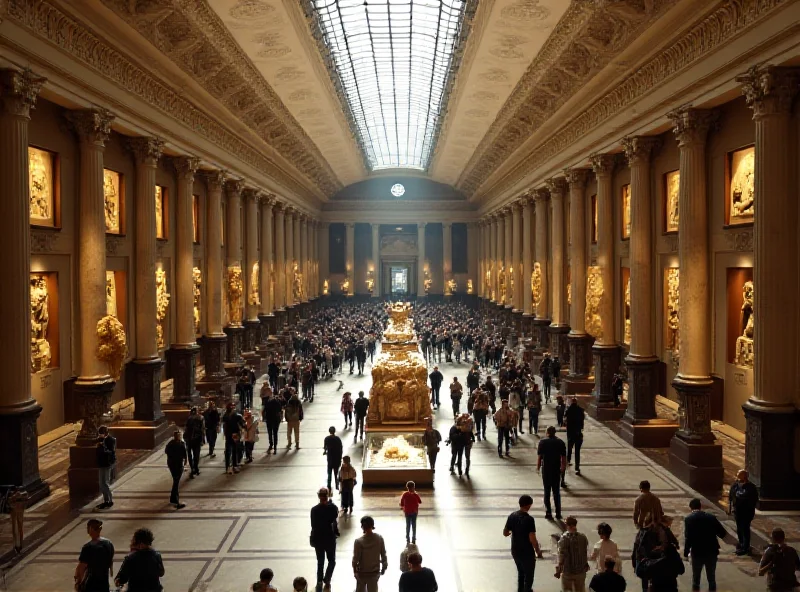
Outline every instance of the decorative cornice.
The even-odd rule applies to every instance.
[[[661,145],[660,138],[653,136],[637,136],[633,137],[626,137],[621,140],[624,149],[624,153],[630,167],[641,164],[645,166],[649,164],[652,153],[659,149]]]
[[[155,166],[162,154],[163,150],[164,142],[161,138],[153,137],[134,137],[127,140],[127,147],[133,154],[138,165]]]
[[[35,108],[36,99],[45,80],[44,78],[33,74],[31,70],[0,69],[0,107],[3,111],[19,117],[29,118],[30,114],[30,109]]]
[[[786,4],[789,0],[725,0],[723,3],[672,43],[572,119],[566,121],[543,141],[533,147],[501,178],[491,185],[482,189],[483,194],[500,195],[512,188],[533,171],[539,168],[608,120],[622,112],[652,90],[672,78],[678,73],[716,50],[722,45],[741,36],[743,31],[779,7]]]
[[[766,66],[752,66],[747,73],[736,78],[737,82],[742,83],[742,92],[746,99],[747,104],[753,109],[755,119],[780,113],[787,114],[791,111],[792,102],[799,89],[800,70],[793,68],[785,68],[768,65]]]
[[[110,136],[111,132],[111,124],[114,119],[114,115],[110,111],[100,108],[95,108],[91,109],[70,111],[65,112],[65,116],[70,126],[76,133],[82,143],[93,144],[100,148],[104,148],[106,142]]]
[[[173,165],[179,177],[190,183],[194,181],[196,172],[198,169],[200,163],[200,159],[192,156],[180,156],[172,159]]]
[[[74,59],[86,65],[136,98],[159,110],[216,146],[277,182],[297,196],[312,199],[317,199],[306,187],[277,163],[264,155],[264,151],[255,148],[230,131],[210,114],[198,108],[189,100],[123,54],[104,39],[90,31],[83,24],[46,0],[9,0],[8,19],[55,46]],[[264,138],[267,131],[272,130],[271,145],[289,142],[288,134],[280,135],[282,127],[271,128],[277,121],[268,110],[257,109],[249,113],[247,124]],[[206,67],[205,74],[218,73],[221,68],[210,66],[201,54],[197,64]],[[155,29],[152,16],[141,20]],[[299,160],[289,159],[303,172]],[[207,43],[197,51],[201,51],[214,43]],[[191,42],[186,47],[197,49]],[[188,52],[185,60],[195,54]],[[256,119],[260,113],[264,119]]]
[[[546,180],[546,184],[550,194],[554,198],[562,198],[566,194],[567,190],[567,183],[565,178],[558,177],[560,178],[553,178]]]

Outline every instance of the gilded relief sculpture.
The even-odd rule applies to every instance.
[[[156,236],[158,239],[162,239],[166,238],[165,228],[164,224],[165,220],[164,211],[164,194],[162,186],[155,185],[155,208],[156,230]]]
[[[679,228],[679,199],[680,177],[680,172],[678,170],[666,173],[666,232],[677,232]]]
[[[252,306],[256,306],[260,305],[259,275],[259,262],[256,261],[252,266],[249,285],[250,285],[250,290],[248,298],[248,304]]]
[[[746,281],[743,286],[743,303],[741,309],[742,316],[741,320],[742,334],[736,339],[735,358],[736,365],[753,368],[754,360],[754,347],[753,343],[754,327],[754,286],[752,281]]]
[[[228,320],[229,324],[239,326],[242,324],[244,287],[241,267],[237,265],[228,266],[227,273],[227,290],[226,290],[228,306]]]
[[[104,169],[104,183],[103,187],[104,193],[105,215],[106,233],[119,234],[121,230],[120,223],[120,175],[116,172]]]
[[[453,278],[451,278],[447,283],[447,294],[452,295],[456,293],[458,288],[457,281]]]
[[[468,278],[467,283],[467,294],[471,294],[470,295],[474,293],[474,289],[473,280]]]
[[[106,303],[107,315],[118,317],[116,291],[116,283],[115,272],[106,270]]]
[[[171,295],[167,292],[167,285],[166,272],[162,269],[156,269],[156,300],[157,306],[156,315],[157,327],[156,325],[157,339],[157,346],[159,350],[165,348],[165,337],[164,322],[166,318]]]
[[[510,266],[508,275],[509,279],[508,296],[505,305],[513,307],[514,303],[514,291],[515,277],[514,268]]]
[[[342,294],[347,295],[349,294],[350,288],[350,282],[348,277],[345,277],[343,281],[340,284],[340,290]]]
[[[755,148],[751,147],[731,153],[730,206],[730,216],[729,223],[751,222],[754,214],[755,189],[754,184],[754,166]]]
[[[672,354],[673,366],[677,368],[679,357],[679,346],[680,342],[679,327],[679,272],[678,268],[670,268],[666,270],[666,288],[667,292],[666,303],[667,310],[666,327],[666,349],[671,350]]]
[[[107,315],[100,320],[97,324],[96,332],[98,339],[98,345],[96,354],[98,359],[108,365],[109,369],[109,374],[115,381],[119,379],[123,365],[128,353],[126,335],[123,325],[115,316]]]
[[[600,314],[600,304],[604,294],[604,289],[601,272],[599,266],[589,266],[587,270],[587,287],[585,317],[586,331],[597,339],[603,338],[602,325]]]
[[[292,265],[292,292],[293,302],[296,304],[302,302],[304,296],[303,285],[303,277],[301,272],[300,272],[298,263],[295,260]]]
[[[200,336],[201,310],[201,297],[202,271],[197,267],[193,267],[193,318],[195,335]]]
[[[491,266],[489,266],[485,272],[484,279],[485,293],[491,295],[491,300],[495,300],[495,293],[492,288],[492,284],[491,279],[492,275]]]
[[[631,229],[631,215],[630,184],[625,184],[622,188],[622,238],[626,239],[630,237]]]
[[[29,147],[29,183],[30,213],[31,223],[50,226],[54,226],[54,195],[52,183],[53,177],[53,157],[49,152],[31,147]]]
[[[534,262],[531,278],[531,285],[532,305],[535,316],[540,316],[539,305],[540,307],[542,292],[542,279],[541,266],[539,262]]]
[[[432,285],[432,278],[429,269],[426,267],[424,270],[424,280],[423,284],[424,290],[426,295],[428,295],[431,289]]]
[[[629,277],[625,285],[624,306],[624,343],[629,344],[631,343],[631,283]]]
[[[329,294],[329,282],[326,278],[323,283],[322,293],[326,296]]]
[[[506,280],[504,266],[502,263],[498,265],[498,298],[497,300],[498,304],[506,304]]]
[[[49,314],[49,296],[46,276],[42,274],[31,274],[30,281],[31,327],[31,364],[33,373],[41,371],[50,367],[52,359],[51,347],[48,340]]]

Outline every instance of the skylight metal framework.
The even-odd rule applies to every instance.
[[[337,89],[340,93],[370,170],[401,168],[427,169],[437,140],[444,108],[460,56],[460,52],[477,0],[306,0],[306,10]]]

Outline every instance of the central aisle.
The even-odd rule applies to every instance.
[[[285,449],[285,423],[280,428],[281,445],[277,456],[265,456],[266,435],[263,429],[253,463],[234,476],[225,475],[222,450],[215,459],[202,458],[200,477],[182,482],[181,497],[187,508],[176,512],[168,503],[171,481],[162,449],[158,450],[114,485],[114,509],[103,513],[104,533],[117,547],[116,572],[134,529],[145,525],[155,532],[155,548],[163,554],[166,570],[164,589],[168,592],[195,590],[245,592],[263,567],[271,567],[277,576],[273,583],[283,592],[290,591],[292,578],[302,574],[313,585],[316,566],[314,551],[308,546],[310,508],[316,503],[315,491],[326,482],[322,443],[329,426],[335,426],[359,472],[353,518],[341,518],[333,592],[351,592],[355,585],[350,564],[354,538],[360,536],[359,518],[367,513],[375,518],[377,532],[386,538],[390,568],[381,580],[381,591],[397,590],[400,553],[404,545],[404,521],[398,505],[400,489],[362,491],[360,475],[361,443],[353,444],[353,431],[340,432],[344,422],[338,408],[343,391],[369,391],[372,378],[343,375],[318,385],[314,404],[304,404],[300,451]],[[509,552],[509,540],[501,536],[506,516],[517,508],[518,497],[525,492],[534,496],[534,515],[545,558],[536,564],[535,591],[559,591],[561,583],[552,576],[554,569],[551,535],[562,532],[557,524],[543,519],[541,478],[535,473],[537,438],[526,433],[508,460],[496,455],[496,436],[489,423],[489,441],[474,444],[470,479],[449,475],[449,448],[443,445],[437,464],[435,490],[423,490],[417,541],[426,566],[434,569],[441,592],[502,592],[516,590],[516,571]],[[688,512],[688,502],[696,494],[596,422],[587,419],[581,477],[567,474],[568,491],[562,492],[564,516],[574,514],[593,545],[599,521],[610,523],[620,548],[629,591],[641,589],[628,560],[635,534],[631,514],[639,480],[648,479],[667,513],[676,517],[674,531],[682,541],[682,516]],[[25,560],[8,579],[12,591],[69,590],[78,553],[86,539],[85,521],[95,513],[91,503],[84,513]],[[757,565],[750,559],[733,557],[730,536],[722,548],[717,578],[719,591],[753,590],[764,585],[752,576]],[[452,411],[442,388],[442,404],[435,423],[445,439],[452,421]],[[447,385],[455,374],[464,383],[468,365],[441,364]],[[540,429],[555,422],[553,406],[542,411]],[[688,571],[681,579],[681,590],[691,588]],[[345,382],[340,392],[337,378]]]

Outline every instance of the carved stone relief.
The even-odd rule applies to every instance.
[[[28,150],[29,158],[29,182],[30,216],[32,224],[44,226],[55,226],[54,155],[50,152],[29,146]]]
[[[201,268],[193,267],[193,315],[194,331],[196,336],[201,335],[201,296],[202,274]]]
[[[680,343],[679,326],[679,314],[680,310],[679,295],[679,268],[668,268],[665,272],[666,277],[665,281],[666,287],[666,349],[671,351],[673,363],[676,367],[679,359],[679,347]]]
[[[742,290],[743,296],[743,303],[741,309],[742,318],[741,322],[742,332],[740,336],[736,338],[735,355],[735,363],[740,366],[753,368],[754,362],[754,347],[753,343],[754,327],[754,286],[752,281],[746,281],[743,286]]]
[[[260,305],[259,274],[259,263],[257,260],[252,267],[249,282],[249,286],[250,288],[248,298],[248,304],[255,306]]]
[[[52,361],[51,345],[48,339],[48,331],[50,320],[50,298],[46,274],[32,273],[30,277],[31,328],[31,367],[33,373],[50,368]]]
[[[676,170],[665,174],[666,221],[665,228],[665,232],[677,232],[679,228],[679,201],[680,171]]]
[[[752,222],[755,209],[755,188],[754,184],[755,154],[755,147],[749,147],[729,154],[730,164],[729,215],[728,224],[748,223]]]
[[[115,316],[107,315],[100,320],[97,325],[96,332],[98,339],[98,345],[96,355],[99,360],[108,364],[110,374],[114,380],[119,380],[122,366],[127,356],[128,351],[127,346],[127,338],[123,325]]]
[[[631,283],[629,277],[625,285],[624,304],[624,343],[629,344],[631,343]]]
[[[58,245],[59,239],[58,233],[54,231],[40,230],[31,229],[30,239],[31,251],[33,253],[47,253],[55,251]]]
[[[116,277],[114,271],[110,271],[106,270],[106,310],[108,316],[118,317],[117,304],[117,300]]]
[[[587,273],[585,317],[586,331],[598,340],[603,337],[602,327],[602,323],[600,315],[600,305],[604,295],[604,289],[600,266],[588,266]]]
[[[165,341],[165,322],[171,295],[168,291],[166,273],[163,269],[156,269],[156,301],[157,305],[156,314],[156,319],[157,323],[156,330],[157,346],[159,350],[164,349],[166,345]]]
[[[104,168],[104,188],[105,218],[106,232],[112,234],[119,234],[121,230],[120,214],[121,208],[121,177],[119,173]]]
[[[542,291],[542,277],[541,266],[539,262],[534,262],[531,278],[531,284],[532,302],[533,310],[536,316],[540,316],[540,312],[539,307],[541,303]]]
[[[227,267],[227,295],[229,315],[228,322],[232,325],[241,325],[243,314],[243,305],[244,287],[241,267],[237,265],[233,265]]]

